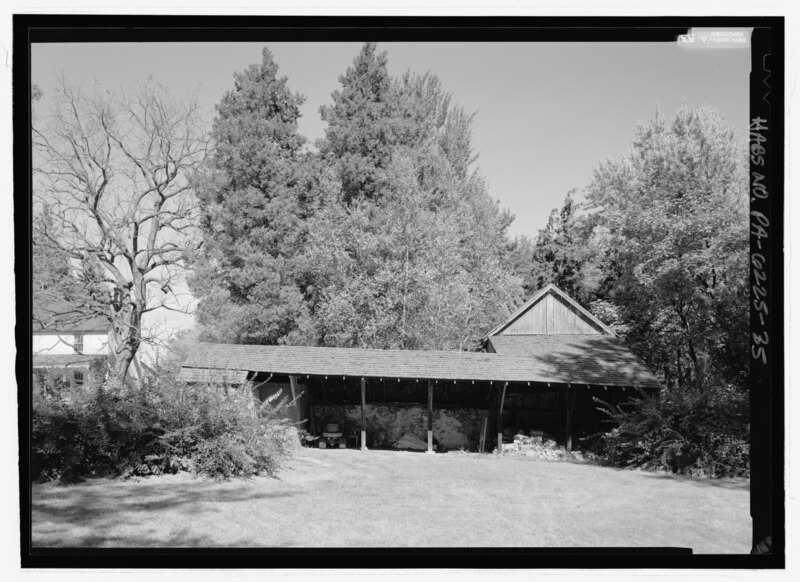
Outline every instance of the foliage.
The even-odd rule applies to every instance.
[[[296,432],[288,426],[283,414],[287,400],[254,406],[251,395],[240,390],[218,385],[189,385],[163,378],[152,385],[111,391],[104,387],[39,391],[34,392],[32,436],[32,479],[39,481],[58,479],[65,483],[88,477],[108,477],[172,473],[183,470],[216,478],[240,477],[260,474],[275,475],[296,441]]]
[[[747,202],[746,158],[744,145],[714,109],[681,107],[670,124],[660,114],[639,129],[631,151],[620,160],[601,163],[585,191],[586,201],[578,215],[569,196],[562,210],[553,212],[548,227],[539,234],[534,250],[533,287],[554,281],[587,305],[661,376],[665,389],[660,400],[646,400],[612,416],[621,426],[606,435],[604,449],[610,462],[713,474],[739,474],[748,471],[746,421],[731,421],[739,417],[748,373]]]
[[[203,208],[204,251],[197,261],[193,289],[202,296],[198,312],[205,339],[261,344],[296,344],[411,349],[416,348],[467,349],[521,299],[520,280],[510,272],[506,252],[511,216],[497,207],[478,172],[472,169],[471,116],[452,104],[435,76],[406,74],[394,79],[388,75],[386,54],[376,54],[374,43],[366,43],[333,94],[333,103],[320,110],[328,128],[317,153],[301,152],[302,139],[295,133],[300,97],[291,93],[267,50],[261,63],[236,76],[235,88],[220,103],[214,131],[218,149],[196,186]]]
[[[621,161],[601,164],[586,192],[592,230],[587,246],[595,250],[595,261],[605,276],[605,299],[617,304],[630,331],[626,338],[635,350],[646,355],[652,367],[663,372],[666,383],[682,385],[691,381],[701,384],[713,377],[740,384],[747,373],[747,243],[746,160],[742,144],[715,111],[706,108],[694,109],[683,106],[669,126],[660,115],[640,129],[631,154]]]
[[[612,406],[602,402],[602,408],[616,426],[611,431],[601,435],[595,449],[610,464],[710,477],[749,476],[749,419],[747,394],[742,389],[730,384],[716,383],[699,390],[674,387],[665,389],[659,397],[649,397],[620,406]]]
[[[320,143],[320,153],[336,170],[341,181],[343,199],[347,203],[360,198],[372,198],[380,194],[389,184],[386,172],[391,158],[391,148],[394,137],[393,123],[399,113],[387,68],[387,53],[375,54],[375,43],[364,44],[353,64],[339,79],[342,87],[332,93],[333,103],[320,109],[321,119],[327,123],[325,139]]]
[[[374,57],[374,48],[367,43],[343,81],[343,91],[334,93],[335,105],[326,110],[328,115],[346,110],[365,95],[371,95],[368,124],[361,124],[358,117],[342,114],[327,135],[322,150],[342,155],[343,149],[366,141],[373,144],[373,131],[379,127],[381,157],[359,156],[359,170],[370,177],[367,189],[354,189],[340,167],[341,196],[332,193],[309,223],[309,250],[318,299],[312,313],[318,327],[318,341],[325,345],[405,349],[471,349],[485,330],[508,313],[521,296],[520,280],[509,271],[505,252],[508,244],[507,228],[513,218],[496,206],[478,172],[472,169],[471,116],[452,104],[436,76],[406,74],[386,84],[369,82],[384,75],[355,75],[361,69],[386,68],[385,55]],[[347,108],[340,102],[346,95],[361,96],[347,102]],[[345,129],[358,135],[348,140]],[[392,107],[377,107],[391,99]],[[357,90],[358,82],[367,85]]]
[[[234,89],[226,93],[218,105],[213,127],[216,151],[193,183],[201,202],[204,246],[190,284],[201,300],[197,317],[203,326],[205,339],[243,343],[274,344],[303,333],[303,324],[307,318],[301,253],[306,235],[305,220],[314,207],[314,198],[318,187],[314,163],[300,150],[305,140],[297,132],[297,122],[304,97],[290,92],[286,77],[278,77],[278,67],[265,47],[261,62],[235,75]]]
[[[62,83],[56,95],[53,110],[43,123],[33,127],[33,168],[34,234],[37,245],[73,262],[92,283],[91,298],[77,305],[87,313],[75,315],[84,318],[100,312],[113,321],[114,379],[118,384],[126,378],[129,367],[142,342],[148,339],[143,332],[142,319],[146,313],[165,306],[172,293],[173,280],[194,248],[195,206],[186,180],[205,155],[205,145],[195,104],[174,99],[162,86],[149,82],[130,94],[116,95],[108,91],[88,94]],[[61,276],[55,289],[70,281],[69,277]]]
[[[525,292],[531,294],[551,283],[555,285],[580,302],[587,303],[589,298],[589,287],[584,277],[584,266],[587,266],[587,248],[581,243],[585,236],[585,223],[576,215],[579,205],[573,200],[574,190],[567,194],[562,208],[553,210],[549,217],[547,226],[539,232],[532,253],[531,268],[525,279]]]

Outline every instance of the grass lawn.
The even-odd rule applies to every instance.
[[[74,486],[47,484],[33,486],[33,542],[35,546],[183,546],[354,547],[377,546],[667,546],[690,547],[697,553],[748,553],[751,544],[748,480],[706,480],[569,463],[547,462],[472,454],[437,454],[385,451],[302,449],[276,479],[264,477],[245,481],[218,482],[181,475],[143,478],[135,481],[94,480]]]

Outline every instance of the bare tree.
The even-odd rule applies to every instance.
[[[173,290],[181,270],[197,247],[197,210],[189,179],[207,154],[208,144],[196,103],[174,99],[165,88],[149,81],[131,93],[118,96],[104,90],[90,94],[67,85],[62,79],[54,108],[42,127],[33,126],[33,162],[34,236],[38,243],[67,254],[94,283],[99,283],[104,292],[92,294],[94,301],[82,306],[87,314],[96,314],[99,301],[113,326],[113,379],[124,381],[132,361],[143,342],[142,316],[158,308],[175,309]]]

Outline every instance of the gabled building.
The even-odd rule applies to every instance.
[[[110,320],[103,317],[81,317],[79,310],[65,302],[36,307],[34,311],[32,344],[34,377],[40,381],[48,380],[57,384],[76,387],[92,385],[105,380],[109,368],[114,363],[113,336]],[[136,357],[130,371],[132,380],[141,378],[141,365]]]
[[[512,393],[507,404],[508,418],[504,421],[513,426],[534,426],[556,435],[563,431],[567,447],[571,448],[573,435],[583,436],[603,430],[602,415],[598,413],[595,398],[614,404],[627,400],[637,390],[653,391],[659,388],[659,382],[642,359],[635,355],[611,329],[556,286],[551,283],[537,293],[481,339],[484,351],[501,355],[525,358],[535,361],[563,380],[559,382],[548,382],[537,390]]]
[[[280,391],[295,401],[288,415],[300,427],[318,436],[329,423],[336,423],[358,435],[361,446],[385,447],[395,443],[405,432],[427,437],[429,451],[435,442],[443,449],[491,450],[491,445],[518,432],[544,431],[571,448],[573,438],[600,431],[602,417],[596,409],[595,396],[612,402],[660,388],[656,378],[610,329],[552,284],[541,291],[483,338],[484,352],[386,350],[221,344],[201,344],[186,358],[180,376],[186,382],[217,382],[245,387],[263,402]]]

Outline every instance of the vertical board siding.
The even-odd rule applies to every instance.
[[[500,333],[506,335],[562,334],[600,334],[604,332],[552,292],[548,293]]]
[[[545,297],[545,303],[547,322],[546,333],[550,334],[557,333],[555,329],[555,320],[556,322],[555,313],[556,308],[554,298],[552,294],[547,294]]]

